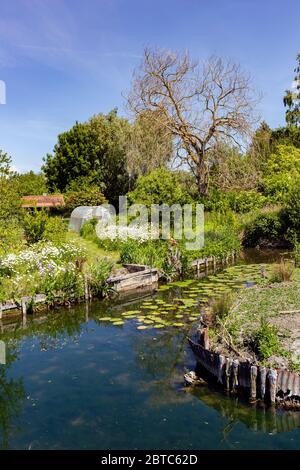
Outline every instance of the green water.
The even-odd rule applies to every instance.
[[[109,302],[94,302],[87,308],[85,304],[69,310],[61,309],[53,313],[28,317],[27,323],[2,321],[0,338],[6,343],[7,365],[0,365],[0,448],[5,449],[217,449],[300,449],[300,413],[277,412],[250,406],[240,398],[232,398],[218,390],[206,385],[190,390],[184,386],[183,375],[185,369],[194,369],[195,361],[187,345],[186,336],[192,335],[197,325],[197,319],[208,298],[219,295],[228,288],[236,289],[245,282],[251,282],[258,274],[258,269],[250,265],[246,268],[237,268],[205,280],[174,284],[159,290],[157,294]]]

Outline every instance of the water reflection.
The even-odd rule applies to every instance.
[[[6,366],[0,365],[0,448],[8,448],[9,444],[10,436],[17,432],[17,428],[14,424],[15,419],[21,412],[23,401],[25,398],[25,392],[22,378],[16,379],[9,377],[9,370],[10,366],[18,357],[17,351],[13,348],[7,352],[6,359]]]
[[[300,427],[300,414],[295,412],[281,412],[261,407],[251,407],[240,399],[229,398],[216,389],[206,386],[190,389],[184,388],[183,377],[185,368],[191,369],[195,362],[187,345],[186,336],[190,333],[191,323],[180,329],[170,327],[140,331],[136,329],[136,319],[126,319],[123,325],[117,326],[101,321],[102,316],[112,315],[118,317],[125,307],[131,310],[139,309],[143,300],[132,299],[118,299],[113,306],[103,302],[96,302],[88,306],[82,305],[68,310],[64,309],[45,315],[28,316],[26,327],[19,321],[3,321],[1,338],[8,344],[8,364],[0,368],[0,448],[7,448],[163,448],[215,448],[232,447],[232,442],[241,425],[245,426],[248,441],[260,446],[262,441],[255,433],[273,434],[288,433]],[[183,293],[178,285],[172,289],[155,296],[170,301]],[[211,428],[199,426],[199,421],[210,424]],[[271,444],[266,440],[265,447]],[[188,424],[190,431],[186,432]]]

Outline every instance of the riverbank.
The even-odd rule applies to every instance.
[[[206,312],[203,323],[209,326],[210,349],[219,354],[225,354],[230,357],[247,360],[253,364],[295,371],[300,371],[300,269],[292,267],[291,262],[282,263],[261,269],[261,277],[256,276],[254,285],[248,282],[248,287],[235,293],[226,294],[220,299],[213,300]]]

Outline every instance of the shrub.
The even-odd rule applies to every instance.
[[[277,244],[282,242],[285,238],[285,225],[283,221],[281,216],[281,212],[277,211],[275,212],[271,212],[259,214],[257,217],[246,225],[243,238],[243,244],[248,247],[253,247],[262,245],[266,243],[273,243]]]
[[[109,290],[107,280],[112,270],[113,266],[113,262],[107,258],[103,258],[98,260],[89,266],[89,283],[92,296],[97,296],[104,297],[108,294]]]
[[[265,317],[261,317],[260,327],[253,333],[253,344],[255,352],[257,353],[260,360],[264,361],[273,355],[280,353],[280,346],[278,336],[278,331],[276,327],[268,322]]]
[[[42,240],[46,241],[61,242],[65,240],[66,232],[66,228],[61,218],[57,217],[49,217],[48,213],[44,210],[35,210],[32,212],[25,212],[23,219],[23,225],[26,239],[29,244],[36,243]]]
[[[177,174],[164,168],[161,168],[153,171],[147,175],[138,178],[135,189],[128,194],[128,197],[131,203],[144,204],[149,207],[153,204],[166,204],[171,206],[173,204],[182,204],[191,202],[191,199],[187,192],[183,189]]]
[[[6,255],[8,253],[12,251],[18,250],[23,247],[25,243],[24,238],[24,232],[21,226],[19,221],[16,219],[0,220],[0,256]]]
[[[271,154],[267,162],[265,175],[263,179],[263,185],[264,193],[274,202],[281,202],[285,201],[287,195],[294,186],[295,179],[299,181],[300,173],[300,149],[290,145],[287,146],[282,144],[277,146],[275,152]]]
[[[270,282],[278,283],[282,282],[286,282],[290,281],[294,272],[294,268],[291,263],[285,262],[283,260],[278,264],[276,264],[273,268],[270,278]]]
[[[77,300],[83,297],[84,289],[84,285],[83,276],[74,263],[67,263],[66,265],[60,266],[53,264],[48,266],[43,271],[40,278],[39,291],[47,296],[47,300],[49,304],[54,304],[55,301],[59,301],[64,302],[70,300]]]
[[[69,212],[80,206],[98,206],[103,204],[107,202],[106,198],[104,196],[97,186],[92,186],[85,190],[74,190],[67,193],[65,198],[66,208]]]
[[[257,191],[253,190],[234,191],[222,192],[213,189],[208,201],[203,201],[204,205],[207,210],[211,210],[225,212],[229,210],[232,210],[238,213],[243,213],[252,211],[260,208],[267,204],[268,200],[265,196]]]
[[[233,299],[232,294],[226,294],[222,295],[219,299],[218,297],[213,300],[211,304],[211,309],[213,316],[216,320],[222,320],[226,318],[229,314],[233,304]]]
[[[162,268],[167,258],[168,250],[168,245],[166,241],[160,240],[154,240],[145,242],[141,244],[137,244],[135,240],[128,240],[128,241],[123,243],[123,244],[120,248],[121,253],[120,257],[121,263],[125,264],[129,264],[133,263],[149,265],[150,266],[154,266],[157,268]]]
[[[285,207],[282,212],[282,218],[289,229],[289,236],[290,240],[293,236],[295,239],[299,239],[300,231],[300,178],[293,183],[290,189],[289,193],[286,198],[286,202]]]
[[[260,193],[254,190],[248,190],[250,191],[231,192],[227,195],[229,202],[229,207],[233,210],[238,213],[243,213],[252,211],[256,209],[262,208],[267,202],[267,198]]]

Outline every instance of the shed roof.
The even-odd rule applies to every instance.
[[[65,205],[65,203],[63,195],[37,195],[39,196],[34,195],[32,195],[27,196],[23,196],[21,202],[22,207],[25,208],[30,208],[35,207],[39,208],[48,207],[60,207]]]

